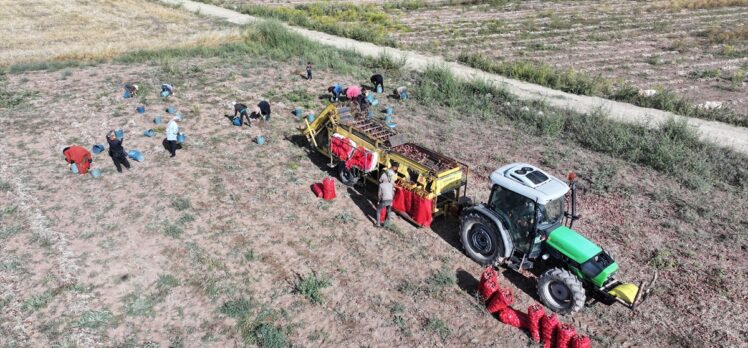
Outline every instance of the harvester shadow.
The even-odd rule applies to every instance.
[[[360,192],[357,188],[351,187],[347,187],[347,191],[350,196],[352,201],[359,207],[364,214],[368,222],[372,224],[376,223],[376,209],[373,203],[373,201],[368,198],[367,195],[371,196],[371,190],[367,190],[365,187],[363,192]]]

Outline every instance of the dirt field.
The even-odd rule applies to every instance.
[[[459,251],[456,220],[438,220],[431,229],[418,229],[398,218],[392,231],[372,227],[374,187],[347,189],[338,183],[338,199],[328,203],[315,198],[308,186],[327,176],[324,158],[307,152],[290,111],[300,104],[320,111],[318,97],[331,82],[364,83],[318,69],[309,83],[298,76],[303,67],[245,57],[234,59],[195,59],[151,65],[109,65],[70,69],[70,73],[40,72],[6,76],[7,89],[0,113],[0,151],[3,155],[0,188],[0,346],[231,346],[284,341],[295,346],[530,346],[529,337],[489,316],[472,295],[481,269]],[[726,185],[704,194],[687,190],[664,175],[546,137],[539,137],[511,127],[501,118],[486,120],[410,103],[396,107],[398,128],[423,144],[459,158],[471,166],[469,195],[485,201],[490,171],[506,162],[525,161],[543,166],[557,176],[574,169],[584,178],[580,209],[584,217],[576,228],[610,251],[621,265],[621,278],[644,281],[657,269],[661,277],[652,297],[635,314],[619,306],[595,305],[565,319],[593,338],[595,346],[744,346],[748,338],[748,320],[745,309],[748,242],[743,231],[748,228],[746,194]],[[89,148],[113,128],[125,129],[125,148],[142,150],[146,161],[119,175],[105,152],[95,157],[95,166],[104,170],[101,179],[67,173],[60,149],[75,142]],[[171,160],[161,145],[162,135],[148,139],[141,134],[169,104],[185,115],[186,146]],[[273,118],[266,129],[233,127],[224,116],[232,99],[254,103],[265,97],[273,103]],[[503,284],[514,288],[521,309],[534,301],[534,284],[508,272]],[[129,80],[151,88],[142,98],[122,100],[121,85]],[[176,84],[177,97],[164,103],[152,91],[164,80]],[[261,147],[251,141],[262,132],[269,142]],[[141,103],[147,104],[145,115],[134,112]],[[43,107],[48,117],[37,116]]]
[[[21,63],[26,64],[37,61],[44,61],[110,58],[137,49],[156,49],[170,47],[212,46],[238,40],[240,30],[207,18],[203,18],[185,11],[175,11],[168,7],[142,0],[68,1],[63,2],[50,0],[22,1],[0,0],[0,36],[4,38],[0,44],[0,66]]]
[[[748,7],[723,7],[693,10],[673,10],[667,1],[652,2],[630,1],[590,1],[556,2],[527,1],[501,7],[487,5],[475,6],[449,6],[410,12],[400,18],[413,31],[399,36],[399,41],[406,45],[453,57],[464,51],[481,54],[501,60],[531,59],[562,68],[572,68],[579,71],[612,79],[624,79],[645,90],[663,87],[677,91],[699,103],[710,101],[723,102],[744,114],[748,108],[748,97],[744,86],[745,71],[748,66],[748,28],[744,19],[748,16]],[[742,79],[732,81],[739,68],[743,70]],[[744,33],[729,39],[721,36],[732,32]]]

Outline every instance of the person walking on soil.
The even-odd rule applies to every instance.
[[[382,227],[384,223],[388,222],[390,218],[392,205],[392,201],[394,197],[394,186],[390,181],[388,176],[384,175],[379,179],[382,180],[379,185],[378,200],[376,212],[376,227]],[[381,217],[382,209],[386,209],[386,215],[385,222],[381,221]]]
[[[307,81],[312,79],[312,66],[311,62],[308,62],[306,66]]]
[[[177,148],[177,139],[179,128],[176,122],[179,120],[179,116],[174,116],[168,124],[166,128],[166,144],[169,151],[171,155],[170,157],[175,157],[175,153]]]
[[[378,93],[382,93],[384,91],[383,80],[383,76],[380,74],[375,74],[371,76],[370,81],[373,85],[374,90]]]
[[[244,104],[239,103],[235,102],[231,102],[234,108],[234,116],[232,117],[236,118],[238,114],[239,115],[241,124],[244,124],[243,121],[246,117],[247,125],[251,126],[250,117],[247,111],[247,106]]]
[[[90,152],[86,149],[80,146],[74,145],[73,146],[67,147],[63,149],[63,154],[67,163],[68,163],[68,168],[71,168],[74,163],[77,168],[78,173],[82,175],[86,174],[92,162],[92,157]]]
[[[109,147],[108,154],[112,159],[116,168],[119,173],[122,173],[122,166],[129,170],[130,168],[130,164],[127,158],[127,155],[122,145],[123,143],[123,139],[117,139],[116,135],[114,130],[111,130],[106,136]]]

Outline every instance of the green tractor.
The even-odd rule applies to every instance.
[[[582,309],[589,297],[608,304],[619,302],[632,309],[636,307],[644,291],[642,286],[618,281],[613,276],[619,268],[613,258],[600,247],[570,228],[579,217],[576,213],[576,179],[573,173],[569,174],[570,185],[529,164],[515,163],[501,167],[491,174],[492,188],[488,202],[463,208],[461,212],[460,240],[467,255],[481,265],[505,265],[521,273],[538,275],[537,288],[539,298],[550,309],[561,314],[571,313]],[[565,195],[570,191],[570,212],[566,211]]]

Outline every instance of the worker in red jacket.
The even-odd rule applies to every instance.
[[[86,149],[80,146],[74,145],[63,149],[63,155],[64,155],[69,167],[74,163],[75,163],[78,169],[78,173],[82,175],[87,173],[88,170],[92,161],[92,157],[90,152]]]

